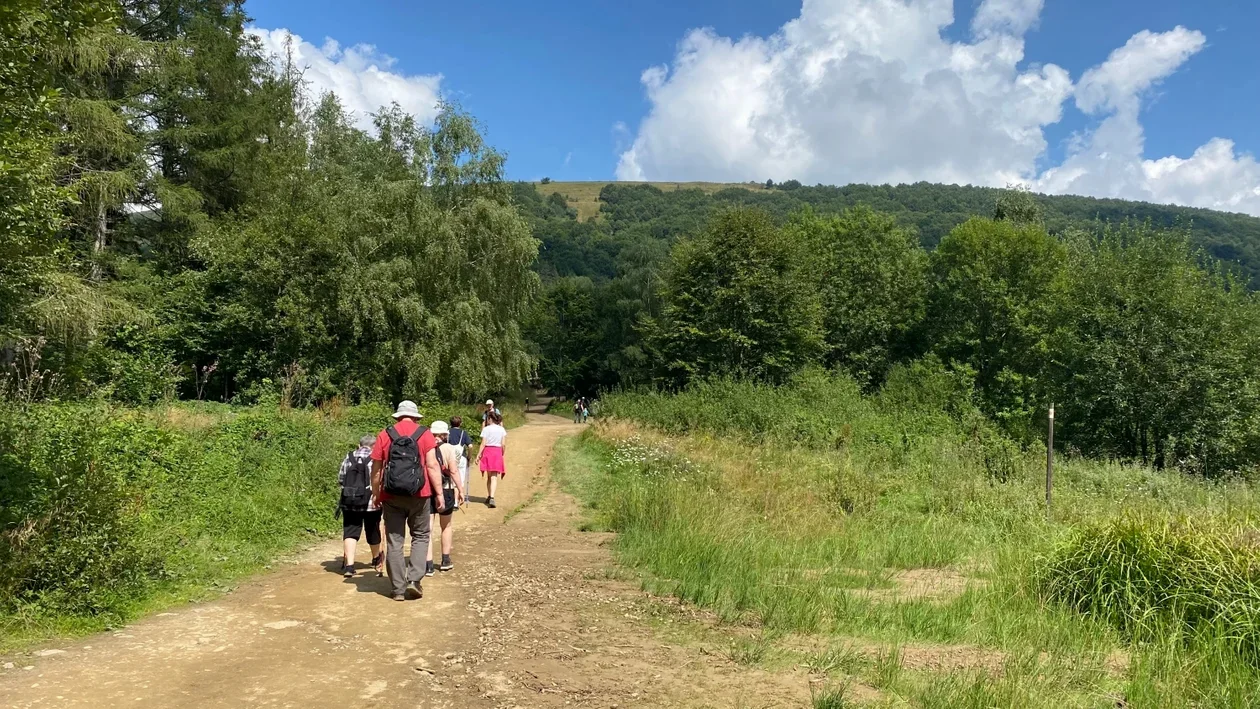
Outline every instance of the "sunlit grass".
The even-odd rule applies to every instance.
[[[847,706],[858,700],[833,688],[851,680],[879,690],[893,704],[904,699],[916,706],[1010,707],[1249,706],[1244,698],[1260,677],[1235,640],[1251,626],[1213,622],[1160,635],[1135,636],[1120,622],[1045,586],[1052,559],[1075,570],[1076,591],[1090,598],[1086,577],[1098,555],[1064,553],[1080,547],[1081,531],[1127,519],[1171,520],[1179,516],[1208,517],[1234,530],[1246,527],[1260,510],[1253,486],[1239,481],[1211,483],[1173,472],[1077,459],[1059,461],[1055,510],[1048,516],[1044,506],[1044,460],[1038,452],[1013,452],[1000,480],[987,468],[968,436],[947,419],[900,420],[902,413],[867,400],[843,401],[848,394],[822,390],[802,400],[850,415],[847,443],[824,445],[835,419],[775,409],[776,417],[742,411],[767,400],[740,395],[737,403],[711,392],[705,412],[681,413],[680,405],[642,396],[633,404],[660,408],[644,416],[654,427],[626,424],[627,400],[610,402],[622,421],[602,421],[579,438],[561,443],[555,463],[558,480],[588,506],[587,528],[616,531],[618,559],[638,573],[646,589],[710,609],[728,624],[759,627],[764,635],[731,646],[734,661],[766,664],[776,637],[830,637],[817,651],[796,651],[797,662],[828,678],[827,692],[814,694],[826,706]],[[899,587],[904,569],[957,586],[951,592],[925,597]],[[1199,587],[1172,580],[1186,594],[1214,594],[1219,576],[1202,573]],[[1252,566],[1258,568],[1253,546],[1233,545]],[[799,438],[785,439],[776,433],[795,420]],[[1119,608],[1128,601],[1114,597],[1101,602]],[[742,426],[767,426],[741,435]],[[1172,548],[1169,564],[1183,563]]]

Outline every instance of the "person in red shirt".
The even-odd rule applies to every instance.
[[[421,431],[420,414],[415,403],[409,400],[401,402],[393,416],[397,422],[391,426],[396,436],[408,436],[415,440],[420,463],[420,487],[413,496],[391,494],[384,491],[385,475],[393,442],[388,428],[378,433],[372,451],[372,490],[383,512],[386,535],[386,559],[394,600],[403,601],[410,595],[420,599],[423,595],[421,583],[424,573],[426,555],[430,545],[432,506],[435,500],[433,492],[441,489],[440,471],[435,452],[436,440],[427,428]],[[409,527],[411,539],[410,555],[404,563],[403,552],[404,536]],[[446,502],[439,494],[436,498],[437,512],[443,512]]]

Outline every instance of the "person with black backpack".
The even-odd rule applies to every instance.
[[[382,539],[381,528],[382,514],[379,501],[373,493],[371,481],[371,453],[375,437],[369,433],[360,439],[359,447],[347,454],[340,467],[338,481],[341,488],[338,510],[343,520],[343,576],[349,578],[355,575],[354,565],[356,545],[364,529],[373,554],[371,563],[379,576],[383,575],[384,555],[381,548]]]
[[[393,416],[397,421],[377,435],[371,455],[373,461],[372,482],[374,496],[380,500],[385,525],[387,569],[395,601],[423,597],[422,581],[425,567],[425,558],[430,544],[432,507],[435,502],[439,513],[445,511],[445,499],[440,495],[434,499],[434,492],[441,490],[441,476],[436,454],[436,440],[432,433],[419,423],[421,416],[415,403],[409,400],[401,402]],[[411,539],[410,555],[404,562],[403,547],[405,534],[409,528]]]

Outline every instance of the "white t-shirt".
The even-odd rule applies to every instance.
[[[507,431],[500,425],[492,424],[483,428],[481,432],[482,444],[487,447],[502,447],[507,435]]]

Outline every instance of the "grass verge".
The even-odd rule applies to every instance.
[[[1012,450],[1001,466],[988,465],[994,449],[951,420],[827,389],[799,399],[813,410],[845,410],[848,421],[834,425],[818,414],[749,412],[743,407],[768,401],[735,389],[707,394],[700,415],[652,398],[610,402],[623,421],[603,421],[575,439],[560,442],[554,465],[556,479],[585,504],[588,528],[617,532],[617,558],[639,575],[645,588],[714,610],[728,624],[757,627],[778,651],[750,642],[731,649],[741,662],[786,655],[811,668],[825,687],[855,683],[920,707],[1250,706],[1260,673],[1234,641],[1237,629],[1213,620],[1182,632],[1136,637],[1113,619],[1047,590],[1044,581],[1058,551],[1075,549],[1083,530],[1118,519],[1164,520],[1174,516],[1210,517],[1232,528],[1246,527],[1258,509],[1254,488],[1241,482],[1209,483],[1179,474],[1076,459],[1064,461],[1058,478],[1056,515],[1045,518],[1037,457]],[[1147,569],[1146,561],[1084,555],[1074,568]],[[645,419],[688,433],[678,436],[623,420],[651,406]],[[1205,574],[1206,585],[1170,580],[1187,594],[1219,592]],[[1091,598],[1100,590],[1078,574],[1078,591]],[[1255,550],[1230,547],[1256,569]],[[1184,569],[1188,554],[1172,553],[1167,563]],[[796,439],[779,435],[793,421],[800,422]],[[769,432],[746,430],[762,423],[778,428]]]

